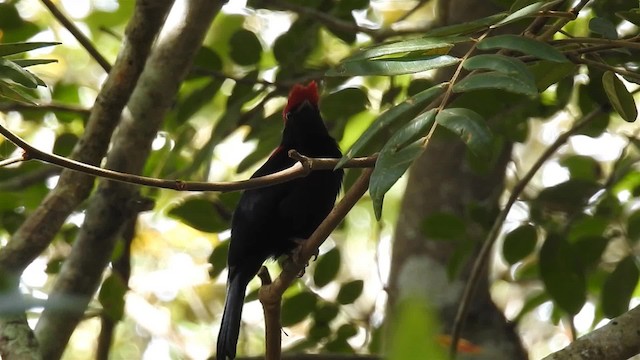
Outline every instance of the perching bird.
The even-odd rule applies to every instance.
[[[311,172],[308,176],[277,185],[245,191],[242,195],[233,216],[231,230],[231,237],[228,258],[228,279],[225,306],[217,344],[217,359],[223,360],[235,358],[243,305],[247,285],[256,274],[264,261],[293,251],[300,239],[307,239],[332,209],[341,186],[343,170],[321,170]],[[252,178],[266,175],[291,167],[296,162],[288,156],[288,151],[294,149],[303,155],[310,157],[340,158],[342,155],[336,142],[329,134],[319,112],[318,103],[319,98],[316,82],[311,82],[307,86],[295,85],[289,95],[287,104],[283,112],[285,123],[280,146],[273,152],[265,164],[253,174]]]

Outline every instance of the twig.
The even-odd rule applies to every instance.
[[[584,58],[585,57],[570,57],[572,61],[576,63],[580,63],[600,69],[606,71],[611,71],[619,74],[620,75],[635,79],[640,81],[640,74],[630,71],[616,67],[603,63],[596,61]]]
[[[573,17],[569,17],[563,18],[558,19],[555,24],[552,25],[540,35],[536,39],[543,41],[551,38],[561,29],[569,22],[576,19],[579,13],[590,0],[581,0],[577,5],[573,7],[570,11],[573,15]]]
[[[111,65],[100,53],[86,36],[80,31],[78,27],[61,12],[51,0],[40,0],[49,10],[54,17],[68,30],[108,74],[111,70]]]
[[[27,160],[24,156],[17,156],[19,157],[14,157],[10,158],[0,161],[0,167],[8,166],[9,165]]]
[[[549,158],[573,135],[594,119],[604,109],[600,108],[596,108],[584,117],[570,129],[558,137],[554,143],[546,149],[544,153],[540,156],[525,175],[514,187],[504,207],[499,214],[494,223],[475,260],[463,293],[453,325],[452,335],[452,345],[450,349],[451,358],[454,359],[457,351],[457,344],[460,339],[466,316],[472,298],[477,288],[479,277],[482,276],[491,251],[499,234],[503,224],[511,208],[536,173]]]
[[[302,15],[306,15],[315,19],[321,23],[332,29],[345,32],[353,33],[357,33],[359,32],[367,34],[373,37],[377,35],[378,31],[375,29],[358,26],[357,24],[336,18],[324,12],[319,11],[313,8],[301,5],[296,3],[277,0],[264,0],[264,4],[270,4],[282,9],[292,11]]]
[[[4,112],[13,111],[21,111],[25,110],[36,111],[42,111],[65,112],[76,113],[83,116],[88,116],[91,110],[79,106],[66,104],[57,103],[41,104],[36,105],[23,103],[11,102],[2,102],[0,105],[0,111]]]
[[[329,170],[335,167],[339,159],[317,158],[305,158],[307,162],[298,162],[291,167],[273,174],[251,179],[231,182],[211,182],[168,180],[142,176],[106,169],[70,159],[54,154],[45,152],[37,149],[4,127],[0,124],[0,133],[17,146],[23,149],[28,159],[35,159],[64,168],[91,175],[127,183],[183,191],[220,191],[224,192],[250,189],[268,186],[292,180],[296,178],[306,176],[311,170]],[[357,168],[368,167],[374,167],[377,156],[370,156],[351,160],[344,166]],[[294,151],[290,155],[297,156],[302,156]]]
[[[0,182],[0,191],[19,191],[35,184],[40,183],[50,177],[59,174],[61,170],[60,168],[53,166],[48,166],[26,173],[8,177],[6,180]]]
[[[635,36],[631,38],[612,40],[614,39],[596,38],[574,37],[575,38],[562,39],[554,40],[549,43],[553,44],[592,44],[603,45],[601,44],[609,45],[613,48],[618,47],[640,49],[640,42],[639,44],[640,37]]]
[[[373,171],[373,168],[366,168],[353,185],[346,193],[342,200],[337,204],[309,238],[298,247],[289,261],[285,262],[282,272],[274,282],[266,286],[262,286],[259,292],[259,298],[262,304],[269,304],[271,311],[279,308],[282,300],[282,295],[297,277],[300,272],[317,252],[319,247],[339,224],[360,198],[364,195],[368,188],[369,184],[369,180]],[[275,342],[278,335],[272,334],[267,334],[267,338]],[[272,332],[280,332],[280,326],[270,328]],[[271,358],[267,357],[268,360],[280,358]],[[272,348],[275,344],[269,344]],[[280,344],[274,347],[280,347]]]

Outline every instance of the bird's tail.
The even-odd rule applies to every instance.
[[[224,310],[219,334],[217,342],[217,359],[220,360],[234,359],[236,355],[236,348],[238,340],[243,305],[245,297],[246,288],[249,282],[254,275],[249,276],[237,271],[231,271],[229,275],[227,291]]]

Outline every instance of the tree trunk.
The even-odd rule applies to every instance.
[[[449,241],[433,241],[422,232],[424,219],[435,213],[447,213],[459,217],[466,225],[467,243],[472,242],[477,250],[487,234],[487,227],[477,220],[478,209],[483,214],[493,214],[498,206],[499,197],[505,188],[503,182],[506,166],[510,158],[511,144],[504,145],[493,168],[482,174],[475,172],[468,164],[465,144],[439,128],[424,153],[411,168],[394,239],[389,283],[388,312],[391,319],[399,303],[407,297],[423,297],[440,315],[444,334],[450,333],[463,289],[468,278],[473,256],[467,257],[451,279],[449,275],[449,265],[460,253],[462,244]],[[481,347],[483,352],[474,355],[473,359],[527,359],[526,352],[523,348],[514,328],[492,301],[489,289],[490,283],[488,276],[483,276],[470,307],[462,337]],[[488,2],[477,0],[439,1],[438,23],[444,25],[465,22],[499,12]],[[440,81],[448,80],[452,74],[443,72],[438,75]]]

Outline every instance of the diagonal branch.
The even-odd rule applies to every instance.
[[[111,70],[111,65],[97,49],[87,37],[82,33],[78,27],[61,12],[51,0],[41,0],[43,4],[47,7],[53,16],[69,31],[96,61],[108,74]]]
[[[373,168],[366,168],[345,195],[313,233],[294,253],[291,260],[286,262],[280,275],[271,283],[266,282],[260,289],[259,294],[260,301],[263,305],[267,335],[266,350],[267,360],[275,360],[279,358],[281,344],[279,311],[282,300],[282,295],[298,276],[310,260],[317,252],[320,246],[344,218],[361,197],[365,194],[369,186],[369,180],[373,171]]]

